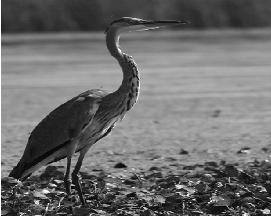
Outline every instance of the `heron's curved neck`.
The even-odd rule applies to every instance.
[[[121,50],[119,46],[119,33],[115,30],[109,30],[106,35],[106,41],[107,47],[111,55],[116,58],[116,59],[120,61],[123,57],[122,51]]]
[[[139,89],[139,76],[136,64],[135,63],[132,58],[126,54],[122,52],[119,46],[119,32],[113,29],[107,32],[106,39],[107,47],[111,55],[117,59],[122,69],[123,73],[123,78],[122,83],[118,90],[118,92],[126,93],[132,91],[130,90],[134,88]]]

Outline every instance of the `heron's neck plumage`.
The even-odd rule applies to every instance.
[[[118,32],[114,30],[109,30],[106,35],[106,44],[108,49],[110,53],[114,58],[118,59],[122,58],[122,52],[119,47],[119,37],[120,37]]]
[[[129,110],[136,102],[138,97],[140,85],[139,80],[139,73],[136,64],[131,56],[129,56],[121,51],[119,44],[119,35],[117,31],[112,30],[107,33],[106,39],[107,47],[110,53],[113,57],[117,59],[122,69],[123,75],[123,79],[121,85],[117,91],[115,93],[124,97],[126,101],[127,110]]]

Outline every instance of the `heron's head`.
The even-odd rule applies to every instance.
[[[179,24],[185,24],[187,23],[183,21],[173,20],[145,20],[136,18],[128,17],[122,17],[122,18],[112,21],[106,30],[105,33],[106,33],[113,30],[115,32],[121,33],[123,32],[142,31],[153,29]]]

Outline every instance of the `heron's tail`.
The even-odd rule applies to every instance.
[[[66,150],[64,147],[57,150],[57,151],[47,155],[47,154],[37,158],[29,160],[29,156],[27,153],[23,155],[23,156],[19,162],[13,169],[10,173],[8,177],[12,177],[21,181],[23,181],[25,180],[41,167],[57,161],[62,159],[66,157]]]
[[[27,169],[26,163],[25,163],[21,161],[16,165],[18,166],[15,166],[11,172],[10,171],[9,177],[12,177],[19,180],[23,180],[22,181],[28,178],[32,173],[27,173],[29,174],[25,175],[25,172]]]

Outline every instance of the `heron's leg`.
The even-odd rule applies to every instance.
[[[66,191],[67,195],[69,196],[71,193],[71,178],[70,174],[71,160],[71,158],[73,157],[69,156],[67,158],[67,165],[66,172],[64,178],[64,184]]]
[[[72,181],[75,186],[76,189],[78,193],[82,204],[84,205],[86,204],[84,196],[82,192],[81,183],[80,183],[78,174],[82,164],[84,157],[86,153],[90,147],[91,146],[87,147],[81,150],[80,153],[78,160],[76,164],[73,172],[72,173]]]
[[[67,147],[67,166],[64,178],[64,184],[66,191],[67,195],[69,196],[71,193],[71,182],[72,184],[70,172],[71,168],[71,161],[72,157],[75,152],[77,146],[77,142],[75,141],[71,141],[69,145]]]

